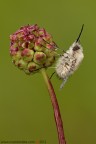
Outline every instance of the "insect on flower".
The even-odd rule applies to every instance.
[[[84,58],[83,49],[80,43],[80,37],[82,33],[84,25],[83,23],[81,30],[77,39],[76,40],[69,48],[66,52],[64,52],[57,61],[56,68],[55,66],[55,71],[51,76],[50,78],[52,77],[54,73],[56,73],[59,78],[63,80],[62,85],[61,83],[60,88],[61,90],[64,86],[64,85],[69,77],[71,75],[76,71],[83,59]]]

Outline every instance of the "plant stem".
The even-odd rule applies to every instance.
[[[63,123],[61,117],[60,111],[58,103],[55,92],[54,93],[54,89],[50,80],[45,70],[46,69],[41,69],[41,72],[44,78],[48,91],[50,95],[51,100],[53,108],[55,121],[57,129],[58,134],[59,144],[66,144],[64,133],[63,127]]]

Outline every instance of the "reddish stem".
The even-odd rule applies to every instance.
[[[48,91],[50,95],[51,100],[54,112],[54,116],[56,124],[58,134],[59,144],[66,144],[65,136],[64,135],[63,124],[61,116],[59,107],[55,92],[51,82],[47,74],[46,73],[46,72],[43,68],[41,71],[43,75],[45,81],[48,89]]]

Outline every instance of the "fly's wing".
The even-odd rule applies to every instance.
[[[67,81],[68,80],[68,76],[64,78],[62,84],[60,85],[60,89],[62,89]]]

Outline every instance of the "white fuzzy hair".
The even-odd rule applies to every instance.
[[[56,72],[59,78],[63,79],[63,83],[61,84],[60,88],[62,88],[70,75],[72,75],[79,66],[83,59],[84,58],[83,49],[79,42],[74,42],[69,48],[65,53],[64,51],[64,53],[58,60],[56,66]]]

